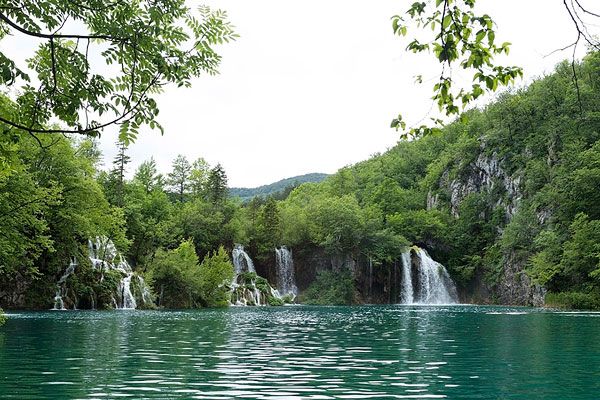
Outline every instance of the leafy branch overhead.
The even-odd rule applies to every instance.
[[[142,124],[163,130],[155,119],[159,112],[154,96],[167,84],[189,87],[193,78],[203,74],[215,74],[222,58],[215,52],[215,46],[235,40],[237,36],[223,11],[200,7],[195,18],[183,0],[137,0],[133,1],[111,0],[88,0],[84,2],[72,0],[4,0],[0,6],[0,40],[22,40],[23,36],[38,46],[34,55],[24,65],[0,51],[0,85],[16,95],[17,107],[13,113],[0,115],[1,122],[34,135],[38,133],[74,133],[95,136],[104,128],[111,125],[120,125],[120,141],[128,143],[136,138]]]
[[[443,114],[447,116],[456,115],[470,103],[486,93],[495,91],[502,86],[507,86],[523,75],[522,69],[517,66],[503,66],[496,63],[494,57],[502,53],[509,54],[510,43],[506,42],[500,43],[496,41],[495,23],[488,14],[479,15],[474,12],[476,0],[435,0],[435,2],[414,2],[403,16],[397,15],[392,18],[392,25],[395,34],[408,38],[407,50],[416,53],[428,52],[443,66],[439,78],[433,86],[433,99]],[[473,73],[471,87],[455,87],[451,71],[457,65],[462,69]],[[410,128],[403,136],[418,136],[439,131],[442,121],[432,117],[433,126],[423,125]],[[390,123],[393,128],[406,130],[406,123],[400,115]],[[426,37],[429,28],[434,34],[425,39],[410,34],[415,26]],[[422,83],[422,78],[417,76],[417,82]]]

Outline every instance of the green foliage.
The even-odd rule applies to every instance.
[[[206,256],[200,266],[199,277],[200,285],[199,290],[200,296],[204,305],[210,307],[222,307],[228,305],[230,293],[227,286],[232,280],[234,276],[234,268],[227,253],[221,245],[218,250]]]
[[[550,292],[546,294],[545,301],[547,306],[552,307],[565,308],[567,309],[600,310],[600,294],[596,293],[572,292],[566,292],[556,293]]]
[[[0,309],[0,328],[5,323],[7,318],[2,309],[1,307]]]
[[[27,60],[28,70],[19,69],[22,60],[11,59],[1,53],[0,86],[18,93],[14,115],[1,114],[0,120],[10,126],[34,133],[76,133],[96,136],[104,127],[119,124],[120,140],[126,144],[135,139],[142,125],[162,129],[155,120],[159,110],[154,97],[164,85],[190,86],[192,79],[202,74],[216,74],[221,58],[213,48],[237,37],[224,12],[219,10],[213,11],[205,6],[200,7],[197,17],[193,15],[182,0],[108,2],[101,0],[92,0],[84,2],[61,0],[46,2],[34,0],[6,0],[0,14],[2,32],[11,33],[0,37],[6,39],[14,34],[29,39],[38,47],[34,55]],[[108,75],[98,75],[96,61],[100,66],[113,65]],[[60,120],[67,128],[55,127],[49,130],[46,126],[54,119]]]
[[[206,196],[207,185],[209,176],[209,165],[203,158],[199,158],[193,162],[191,172],[190,170],[189,182],[191,191],[193,196],[196,197]]]
[[[218,205],[225,201],[228,196],[227,177],[225,172],[223,168],[220,164],[218,164],[210,170],[208,176],[206,186],[206,192],[207,200],[213,204]]]
[[[270,184],[252,188],[230,188],[229,191],[230,196],[240,198],[244,201],[249,201],[256,197],[265,198],[272,196],[278,199],[285,199],[291,190],[300,185],[309,182],[318,183],[325,179],[329,175],[320,173],[312,173],[284,179]]]
[[[148,278],[153,290],[158,296],[158,305],[162,307],[171,308],[191,308],[200,306],[201,298],[201,287],[202,283],[200,279],[198,258],[195,251],[194,245],[190,239],[181,243],[178,248],[168,251],[159,250],[149,267]]]
[[[401,213],[396,213],[388,217],[388,224],[394,231],[404,236],[412,243],[427,243],[435,240],[439,240],[445,238],[447,234],[448,219],[444,214],[437,210],[412,210]]]
[[[153,157],[149,160],[145,161],[141,163],[136,171],[133,179],[134,183],[138,184],[144,189],[146,193],[150,193],[156,190],[163,190],[164,180],[162,175],[158,173],[156,163]]]
[[[9,293],[17,287],[27,289],[29,306],[47,306],[50,296],[43,301],[38,297],[48,292],[48,286],[53,286],[74,255],[79,254],[79,246],[91,237],[105,235],[113,239],[119,248],[125,249],[130,245],[123,228],[124,218],[122,210],[112,207],[106,199],[101,186],[94,178],[97,155],[94,144],[88,140],[77,142],[64,137],[52,137],[46,136],[37,138],[17,132],[6,130],[0,134],[0,154],[4,162],[0,171],[0,258],[0,292],[5,290]],[[10,113],[13,104],[2,96],[2,112]],[[30,291],[36,288],[36,293]]]
[[[222,246],[217,250],[206,255],[199,265],[194,245],[190,239],[181,243],[178,248],[168,251],[159,250],[150,266],[147,277],[154,291],[157,295],[159,306],[169,308],[194,308],[202,306],[211,307],[222,307],[228,304],[230,295],[228,285],[233,278],[234,274],[233,266],[227,253]]]
[[[191,165],[185,156],[180,154],[173,160],[172,167],[172,171],[168,175],[167,181],[173,191],[177,194],[179,201],[184,202],[185,196],[189,191],[190,182],[189,181],[192,169]]]
[[[256,217],[254,230],[252,240],[257,253],[259,257],[266,258],[272,257],[273,249],[282,244],[282,222],[279,209],[277,203],[273,197],[269,197],[261,208]]]
[[[166,193],[157,189],[148,192],[134,180],[134,183],[127,186],[124,211],[126,221],[127,235],[131,242],[127,256],[134,266],[145,267],[159,247],[168,240],[169,236],[168,230],[170,221],[174,213],[174,205],[170,202]]]
[[[324,305],[349,305],[355,303],[355,291],[354,280],[349,270],[341,271],[322,271],[318,273],[316,279],[310,286],[301,296],[300,301],[305,304]]]
[[[587,215],[581,213],[576,216],[569,229],[570,233],[570,239],[565,242],[561,265],[564,272],[574,284],[581,284],[592,278],[600,289],[600,220],[590,220]]]
[[[392,19],[393,33],[402,36],[407,36],[411,27],[406,20],[410,21],[426,34],[430,28],[433,33],[425,39],[415,36],[408,40],[406,50],[416,53],[430,53],[443,68],[439,78],[433,87],[433,98],[442,113],[448,116],[459,114],[460,110],[484,94],[497,91],[499,87],[507,86],[523,75],[522,68],[515,66],[500,66],[493,60],[496,55],[509,54],[510,42],[500,43],[496,41],[495,23],[488,14],[475,14],[476,0],[438,0],[434,2],[414,2],[403,15],[395,15]],[[473,74],[471,87],[455,88],[452,76],[452,70],[455,65]],[[441,120],[432,117],[435,127],[424,125],[412,128],[403,136],[429,134],[441,131]],[[401,115],[392,121],[391,127],[404,130],[406,125]],[[415,81],[422,84],[422,77],[418,76]]]

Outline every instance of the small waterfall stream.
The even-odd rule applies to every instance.
[[[118,285],[113,301],[114,308],[125,310],[137,308],[137,303],[131,288],[133,278],[135,274],[129,264],[117,250],[113,242],[108,237],[96,237],[94,241],[88,240],[89,258],[92,264],[93,268],[101,271],[101,282],[104,277],[103,273],[107,270],[117,270],[121,272],[123,276]],[[138,281],[142,297],[142,301],[146,304],[146,299],[144,295],[149,298],[149,289],[141,276],[138,276]]]
[[[295,282],[294,268],[292,252],[284,246],[275,249],[276,261],[277,293],[281,296],[292,296],[292,298],[296,298],[298,291]]]
[[[104,282],[104,275],[106,271],[113,270],[119,271],[122,277],[112,297],[112,304],[115,309],[136,309],[138,305],[132,289],[133,285],[140,295],[138,299],[145,305],[152,305],[152,298],[149,287],[141,276],[136,274],[128,263],[118,251],[112,241],[108,237],[100,236],[93,239],[88,239],[88,257],[92,265],[92,269],[100,272],[100,282]],[[53,310],[65,310],[64,299],[67,293],[67,278],[74,273],[77,263],[74,257],[57,284],[57,290],[54,300],[54,305]],[[90,299],[92,308],[96,307],[94,295]],[[78,303],[75,299],[72,303]]]
[[[402,283],[401,302],[404,304],[413,304],[413,294],[412,271],[412,263],[411,258],[410,251],[402,253],[401,257],[402,261]]]
[[[402,254],[402,291],[401,302],[404,304],[452,304],[457,303],[458,297],[455,285],[444,266],[432,259],[424,249],[417,248]],[[412,251],[419,260],[417,270],[413,272],[413,266],[411,252]]]
[[[117,309],[135,309],[137,306],[135,298],[131,290],[131,282],[133,277],[133,273],[131,268],[127,262],[121,258],[120,262],[119,262],[115,268],[120,271],[125,275],[119,283],[117,291],[117,297],[120,299],[117,302]]]
[[[237,243],[232,251],[232,262],[234,266],[234,277],[231,284],[231,304],[241,306],[254,305],[256,306],[267,305],[266,297],[259,289],[256,282],[258,277],[252,260],[249,255],[245,252],[244,247]]]
[[[244,246],[237,243],[232,251],[232,261],[234,266],[235,278],[243,272],[256,272],[254,265],[251,259],[248,254],[244,250]]]
[[[69,276],[74,273],[77,265],[76,260],[73,258],[63,274],[57,283],[57,290],[54,299],[54,303],[53,310],[66,310],[64,305],[63,296],[66,296],[67,289],[66,285],[66,281]]]

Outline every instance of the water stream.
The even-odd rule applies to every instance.
[[[402,254],[402,285],[401,302],[404,304],[454,304],[458,302],[458,297],[456,288],[445,267],[431,258],[425,249],[418,248],[414,248]],[[413,253],[417,262],[413,264]]]
[[[293,257],[291,250],[284,246],[283,246],[275,250],[276,260],[277,290],[280,296],[290,296],[293,298],[297,297],[298,292],[295,281]]]

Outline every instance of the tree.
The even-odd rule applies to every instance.
[[[158,295],[158,305],[170,308],[189,308],[196,307],[199,303],[199,281],[198,276],[199,270],[198,259],[192,242],[189,240],[182,242],[176,249],[168,251],[159,251],[150,267],[149,274],[149,280],[155,291]]]
[[[190,184],[192,195],[195,197],[199,197],[203,195],[205,191],[208,180],[209,175],[209,171],[210,165],[201,157],[192,163],[192,168],[190,174]]]
[[[189,181],[190,175],[192,168],[189,162],[185,156],[180,154],[175,159],[172,164],[172,171],[168,175],[168,180],[169,184],[173,190],[177,193],[180,202],[184,201],[185,194],[188,193],[189,185]]]
[[[15,114],[0,114],[0,122],[34,135],[38,133],[75,133],[95,136],[105,127],[117,124],[120,128],[120,140],[127,143],[135,138],[141,125],[162,129],[155,119],[159,111],[154,96],[167,84],[190,87],[191,79],[205,73],[216,74],[221,58],[214,50],[214,46],[234,40],[237,36],[223,11],[200,7],[198,17],[193,16],[183,0],[137,1],[116,1],[94,0],[84,1],[58,0],[41,2],[37,0],[5,0],[0,11],[0,40],[13,36],[28,39],[39,45],[35,54],[28,62],[29,71],[19,60],[9,58],[0,52],[0,87],[17,93]],[[92,72],[99,67],[106,71],[105,65],[112,65],[113,76],[106,76]],[[66,127],[49,127],[48,122],[56,117]]]
[[[431,29],[433,36],[423,40],[415,36],[409,39],[406,49],[414,53],[426,52],[433,55],[442,67],[439,79],[433,86],[433,99],[444,116],[458,115],[462,109],[485,93],[495,92],[501,87],[511,85],[517,77],[522,77],[524,71],[518,66],[503,66],[496,63],[494,57],[502,53],[508,54],[511,44],[507,42],[500,43],[496,39],[496,26],[492,18],[486,14],[478,14],[474,11],[478,0],[435,0],[435,2],[415,1],[403,15],[392,16],[392,25],[394,33],[401,36],[407,36],[414,25],[424,34]],[[569,1],[563,0],[563,4],[576,29],[576,38],[573,43],[559,50],[574,49],[571,64],[574,84],[579,98],[579,85],[576,67],[575,51],[582,40],[592,49],[600,50],[600,42],[590,34],[582,16],[600,18],[600,14],[591,11],[583,6],[579,0]],[[438,118],[431,118],[434,127],[425,124],[411,128],[403,133],[403,137],[423,135],[439,131],[444,121]],[[456,65],[473,74],[471,86],[455,88],[452,71]],[[390,123],[393,128],[405,130],[406,124],[401,114]],[[422,83],[422,76],[416,76],[416,82]]]
[[[271,195],[266,201],[259,213],[256,223],[256,240],[259,253],[271,255],[274,248],[282,244],[282,235],[281,218],[277,203]]]
[[[234,276],[234,268],[231,262],[228,254],[221,245],[217,251],[211,253],[205,256],[200,266],[199,276],[200,288],[200,295],[205,306],[210,307],[222,307],[227,305],[229,301],[229,291],[226,285],[230,283]]]
[[[113,161],[113,169],[111,173],[114,177],[116,188],[116,197],[117,203],[116,203],[119,207],[123,207],[124,190],[125,182],[126,165],[130,163],[131,159],[126,153],[128,146],[125,142],[121,141],[116,143],[118,152]]]
[[[218,164],[210,170],[207,183],[207,198],[212,204],[217,205],[221,203],[226,199],[228,195],[227,178],[226,174],[221,164]]]
[[[158,174],[155,160],[152,157],[150,160],[142,162],[136,171],[134,177],[134,181],[142,186],[147,193],[149,193],[156,189],[162,190],[162,175]]]

